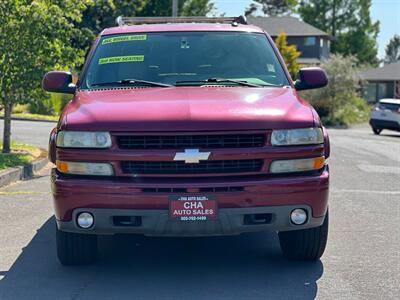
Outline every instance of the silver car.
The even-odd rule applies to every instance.
[[[372,109],[370,115],[370,120],[369,122],[371,126],[374,133],[379,135],[383,129],[393,130],[400,131],[400,99],[381,99]]]

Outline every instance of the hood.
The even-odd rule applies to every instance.
[[[310,127],[314,126],[314,119],[311,107],[305,102],[300,99],[292,88],[261,88],[205,86],[199,87],[143,88],[109,89],[78,91],[73,99],[64,110],[60,120],[60,129],[75,130],[134,131],[142,132],[151,131],[193,131],[222,130],[249,130]]]

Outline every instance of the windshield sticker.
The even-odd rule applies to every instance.
[[[102,41],[102,45],[103,45],[111,43],[123,42],[132,41],[142,41],[147,39],[147,35],[143,34],[141,35],[128,35],[113,37],[107,38]]]
[[[134,55],[130,56],[120,56],[110,57],[100,58],[98,62],[99,65],[104,64],[117,63],[136,62],[143,62],[144,60],[144,55]]]

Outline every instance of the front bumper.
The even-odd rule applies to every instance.
[[[284,231],[309,228],[319,226],[323,223],[324,217],[312,217],[312,212],[310,207],[305,205],[287,205],[285,206],[274,206],[247,208],[228,208],[219,210],[217,220],[189,222],[170,220],[169,215],[167,210],[143,210],[121,209],[110,209],[80,208],[73,211],[73,217],[71,221],[57,221],[58,228],[63,231],[93,234],[105,234],[128,233],[143,234],[149,236],[202,236],[225,235],[233,235],[246,232],[267,231]],[[307,222],[303,225],[293,225],[290,221],[289,215],[294,208],[302,208],[306,210],[309,217]],[[89,212],[94,216],[95,224],[89,229],[82,229],[77,226],[75,221],[79,212]],[[122,217],[120,216],[140,217],[141,221],[137,226],[118,226],[112,221],[115,216]],[[256,224],[249,224],[244,221],[246,215],[252,215],[255,214],[271,215],[267,222]]]
[[[400,123],[399,123],[395,121],[384,120],[376,119],[370,119],[369,123],[372,128],[383,129],[395,130],[400,131]]]
[[[115,178],[111,179],[89,178],[75,178],[61,175],[54,169],[52,173],[52,189],[54,198],[55,216],[59,227],[62,231],[102,234],[127,233],[139,233],[147,235],[185,236],[208,235],[227,235],[253,231],[282,231],[308,228],[321,225],[327,209],[329,178],[327,166],[322,172],[312,175],[279,177],[275,178],[265,177],[213,178],[158,179],[130,178]],[[168,216],[168,195],[183,195],[175,191],[183,188],[187,190],[187,195],[211,194],[217,196],[218,208],[218,219],[214,221],[183,222],[170,220]],[[83,211],[91,212],[95,218],[95,225],[89,230],[80,229],[76,224],[76,217],[78,213]],[[291,224],[289,218],[290,212],[295,208],[305,208],[308,213],[308,222],[300,226]],[[113,225],[113,216],[141,216],[141,225],[128,227]],[[268,223],[252,225],[245,224],[243,217],[248,214],[270,214],[272,219]],[[143,192],[148,188],[175,188],[170,192]],[[232,191],[218,192],[217,188],[226,187],[241,187],[241,191]],[[200,192],[202,188],[216,188],[213,192]]]

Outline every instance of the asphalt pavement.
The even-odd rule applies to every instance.
[[[397,299],[400,294],[400,229],[400,134],[386,131],[379,136],[374,136],[367,125],[345,130],[329,129],[332,144],[331,171],[330,217],[329,239],[327,249],[321,260],[316,263],[289,261],[282,257],[276,234],[268,233],[247,234],[233,237],[195,238],[152,238],[137,236],[109,236],[100,238],[100,260],[93,266],[63,267],[58,263],[55,252],[55,225],[53,220],[48,168],[32,180],[17,183],[0,190],[0,299],[217,299]],[[13,123],[13,138],[18,141],[33,143],[46,148],[48,134],[54,123],[17,122]]]
[[[12,120],[11,125],[11,140],[15,141],[28,144],[47,149],[48,145],[49,134],[52,129],[56,126],[56,122],[26,121]],[[0,128],[1,138],[2,140],[3,126],[4,122],[1,118],[0,123]]]

